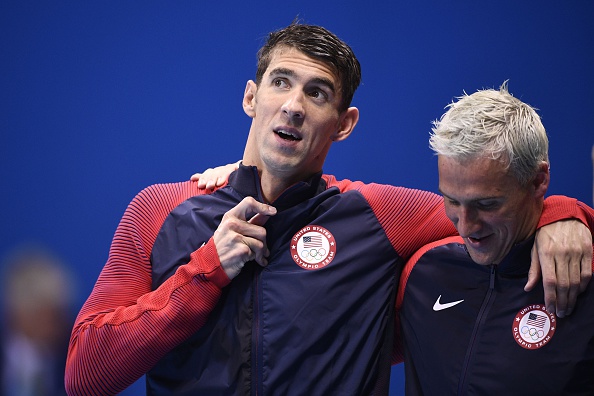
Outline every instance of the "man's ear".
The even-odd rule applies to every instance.
[[[244,111],[250,118],[254,118],[256,114],[255,111],[255,99],[257,90],[257,86],[255,82],[251,80],[247,80],[243,98],[243,107]]]
[[[548,162],[542,161],[539,166],[535,177],[532,182],[535,189],[535,194],[537,198],[544,197],[549,186],[550,180],[550,171]]]
[[[341,141],[346,139],[351,133],[355,127],[358,121],[359,117],[359,110],[355,107],[349,107],[340,117],[338,129],[332,137],[332,141]]]

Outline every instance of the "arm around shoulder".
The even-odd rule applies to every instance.
[[[545,292],[545,303],[548,310],[556,313],[560,317],[570,314],[573,310],[579,293],[585,289],[592,276],[592,239],[591,230],[594,223],[594,211],[586,205],[572,198],[561,196],[553,196],[546,199],[542,214],[539,223],[528,283],[524,289],[529,290],[536,285],[542,269],[542,279]]]

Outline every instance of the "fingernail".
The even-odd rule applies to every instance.
[[[564,317],[565,317],[566,312],[564,311],[558,311],[557,313],[557,317],[563,318]]]

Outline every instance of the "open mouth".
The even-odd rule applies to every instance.
[[[280,130],[275,130],[275,133],[280,137],[285,140],[293,141],[297,141],[301,140],[301,138],[290,132],[282,129],[278,129]]]
[[[489,241],[490,240],[489,238],[493,235],[485,235],[487,236],[477,237],[466,237],[465,240],[466,238],[468,242],[474,245],[483,245]]]

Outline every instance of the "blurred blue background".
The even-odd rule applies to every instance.
[[[362,116],[353,136],[333,146],[324,171],[338,177],[386,183],[437,191],[436,161],[426,144],[432,122],[456,96],[489,87],[496,88],[507,78],[513,95],[538,108],[550,137],[552,178],[550,193],[570,195],[592,205],[592,173],[591,150],[594,140],[594,2],[590,1],[388,1],[210,2],[188,1],[33,1],[1,0],[0,9],[0,178],[2,210],[0,214],[0,256],[29,241],[44,245],[68,264],[79,284],[74,309],[81,307],[105,262],[113,233],[129,201],[145,186],[155,183],[186,180],[196,171],[240,159],[250,123],[240,105],[246,80],[254,78],[257,51],[269,31],[288,25],[298,14],[304,22],[325,26],[351,45],[362,64],[363,80],[353,102]],[[402,394],[402,367],[393,368],[392,395]],[[141,381],[124,393],[130,395],[143,394]]]

